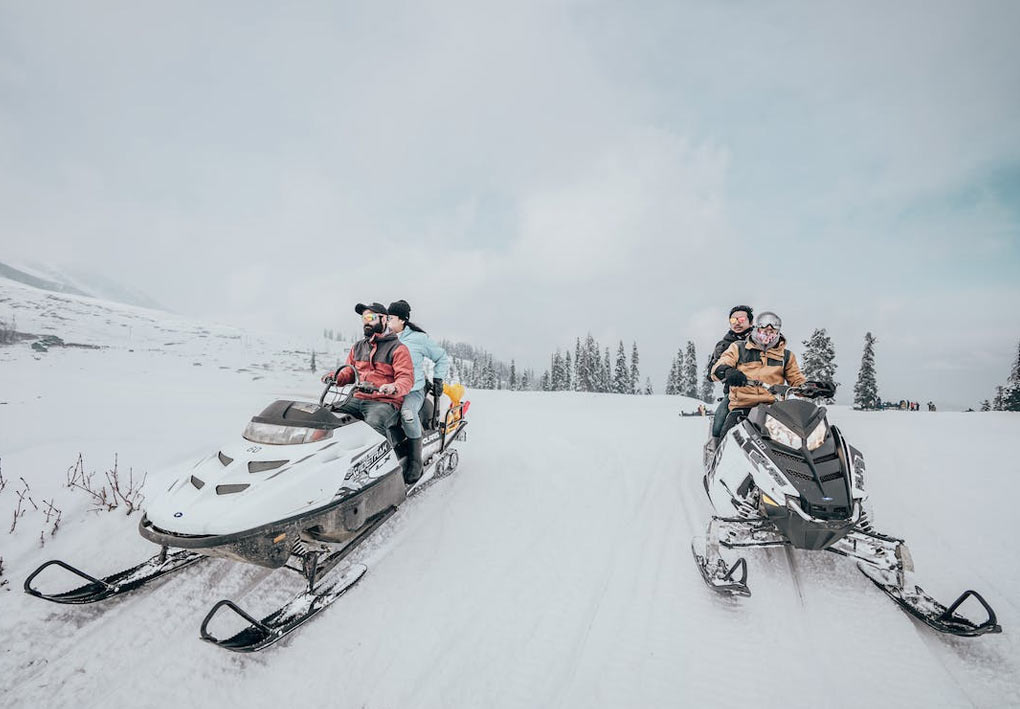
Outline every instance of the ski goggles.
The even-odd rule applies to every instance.
[[[362,316],[363,321],[367,323],[374,322],[386,316],[376,313],[364,312]]]
[[[754,328],[761,332],[767,332],[774,333],[779,332],[777,328],[770,324],[766,325],[759,325]]]

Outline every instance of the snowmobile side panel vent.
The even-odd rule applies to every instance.
[[[206,483],[200,479],[193,475],[190,477],[190,482],[194,485],[196,489],[202,489]]]
[[[248,484],[224,484],[216,486],[216,491],[218,495],[234,494],[242,491],[251,486]]]
[[[227,466],[233,462],[233,458],[226,456],[221,450],[218,454],[218,458],[222,465]]]
[[[277,461],[249,461],[248,466],[248,473],[257,473],[275,469],[281,467],[289,461],[287,460],[279,460]]]

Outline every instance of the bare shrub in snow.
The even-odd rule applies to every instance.
[[[30,488],[26,480],[22,477],[20,479],[24,486],[23,490],[18,490],[16,493],[18,499],[16,505],[12,522],[9,532],[9,534],[13,534],[17,526],[18,521],[24,516],[28,509],[25,504],[26,500],[36,511],[39,508],[29,494]]]
[[[130,469],[126,480],[121,477],[118,458],[116,454],[113,468],[105,472],[106,482],[94,482],[95,471],[85,472],[82,453],[78,455],[77,462],[67,470],[67,487],[82,490],[91,497],[93,505],[92,511],[111,511],[123,504],[128,515],[140,508],[145,499],[140,490],[144,485],[147,474],[139,481],[135,481],[132,468]]]

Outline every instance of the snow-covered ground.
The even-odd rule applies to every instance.
[[[260,616],[302,586],[298,576],[214,559],[133,595],[87,608],[48,604],[21,593],[23,579],[44,560],[59,557],[97,575],[139,562],[156,550],[136,534],[138,514],[90,512],[85,494],[65,487],[66,472],[80,454],[99,477],[117,461],[119,472],[147,473],[146,494],[155,495],[175,473],[238,434],[248,418],[277,397],[315,398],[320,385],[309,369],[309,345],[338,354],[337,342],[297,343],[84,298],[45,293],[0,279],[0,319],[17,313],[18,330],[51,334],[104,349],[60,348],[37,354],[25,343],[0,348],[0,558],[0,707],[338,706],[343,707],[1020,706],[1020,601],[1020,547],[1012,526],[1020,465],[1012,447],[1020,432],[1020,416],[1000,413],[858,413],[834,406],[830,416],[865,454],[878,527],[909,541],[921,583],[946,601],[968,587],[981,591],[997,611],[1004,633],[972,639],[941,637],[905,616],[846,560],[821,552],[756,551],[748,554],[752,597],[732,602],[706,589],[690,557],[689,538],[703,531],[709,511],[699,471],[706,421],[676,415],[695,404],[679,398],[471,391],[471,425],[458,472],[407,503],[357,558],[370,566],[368,574],[347,596],[288,640],[253,657],[230,654],[199,641],[198,624],[214,601],[229,597]],[[29,509],[9,535],[17,497],[26,484],[36,505],[51,501],[63,511],[56,535],[40,510]]]

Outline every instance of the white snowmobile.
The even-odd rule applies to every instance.
[[[904,610],[937,631],[970,637],[1000,631],[994,611],[980,594],[969,589],[947,608],[913,583],[913,565],[905,541],[872,530],[865,484],[865,459],[826,418],[826,409],[810,400],[834,395],[833,385],[809,381],[800,387],[775,386],[770,389],[777,401],[759,405],[725,434],[716,447],[706,444],[704,486],[716,514],[711,518],[705,537],[695,537],[691,547],[702,577],[711,588],[726,595],[749,596],[746,561],[742,556],[731,563],[722,557],[720,547],[729,549],[784,546],[812,550],[824,550],[855,559],[860,570]],[[955,611],[970,597],[984,608],[987,618],[978,624]]]
[[[466,414],[470,404],[429,392],[423,405],[422,477],[411,486],[404,483],[402,449],[358,418],[334,412],[357,391],[374,391],[372,384],[360,382],[355,368],[344,364],[354,372],[354,383],[339,388],[330,379],[317,403],[279,400],[250,420],[241,437],[194,465],[147,507],[138,527],[141,536],[161,546],[161,553],[135,567],[99,580],[57,559],[43,564],[25,580],[24,591],[49,601],[76,604],[89,603],[129,592],[159,577],[212,556],[274,568],[284,567],[305,575],[307,590],[267,617],[257,621],[228,599],[215,604],[201,624],[201,638],[233,651],[255,651],[276,642],[331,603],[361,578],[367,568],[353,563],[334,574],[328,573],[395,512],[407,497],[456,470],[460,458],[453,443],[466,440]],[[46,567],[58,565],[90,582],[65,593],[44,594],[31,583]],[[225,606],[247,620],[250,625],[228,639],[217,639],[207,632],[210,619]],[[399,422],[390,430],[390,440],[403,439]],[[438,398],[443,415],[435,407]]]

